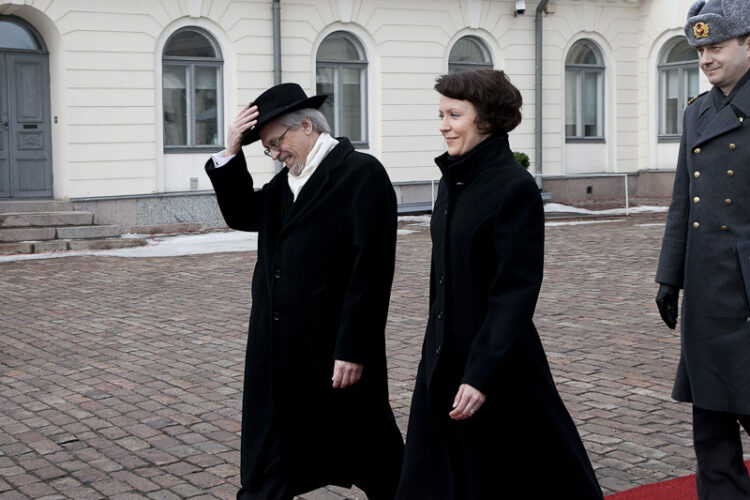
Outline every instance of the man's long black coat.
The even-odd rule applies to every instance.
[[[395,193],[383,167],[374,157],[355,151],[348,140],[342,137],[299,193],[285,224],[282,215],[282,196],[289,196],[286,167],[259,191],[255,191],[242,152],[224,166],[212,169],[212,160],[205,166],[216,192],[221,212],[230,228],[259,233],[258,259],[252,281],[252,306],[246,355],[241,450],[241,479],[244,487],[255,481],[272,465],[268,450],[270,436],[275,435],[281,438],[281,459],[291,491],[295,494],[329,484],[348,486],[353,483],[365,489],[396,480],[404,446],[388,400],[384,334],[395,262],[396,217]],[[335,359],[365,364],[361,380],[351,388],[332,390],[332,374]]]
[[[602,498],[599,486],[574,424],[556,390],[541,343],[532,320],[543,274],[544,217],[541,198],[533,178],[516,163],[504,133],[486,139],[468,153],[453,160],[446,154],[436,160],[443,173],[430,226],[433,244],[429,316],[411,409],[403,471],[397,499],[402,500],[479,500],[512,497],[586,500]],[[448,417],[457,389],[464,382],[486,394],[486,401],[474,415],[463,421],[453,421]]]

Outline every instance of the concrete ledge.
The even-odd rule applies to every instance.
[[[0,255],[8,255],[23,254],[32,253],[33,247],[31,243],[0,243]]]
[[[33,253],[61,252],[68,250],[68,245],[66,241],[56,240],[50,240],[52,241],[36,242],[33,243]]]
[[[114,249],[135,247],[147,245],[147,241],[143,239],[133,238],[129,238],[127,239],[103,239],[81,240],[75,240],[67,242],[70,250],[93,250]]]
[[[58,239],[90,239],[103,238],[118,237],[121,235],[119,226],[111,225],[104,225],[102,226],[88,226],[66,227],[61,227],[56,229],[56,234]]]
[[[121,227],[121,234],[165,234],[187,232],[195,232],[205,230],[207,227],[207,223],[197,222],[189,222],[191,223],[164,224],[137,226],[127,226]]]
[[[56,235],[55,228],[14,228],[12,229],[0,229],[0,242],[23,242],[37,240],[50,240],[55,239]]]
[[[40,227],[57,226],[80,225],[89,225],[93,223],[93,213],[87,212],[77,212],[69,211],[67,212],[19,213],[12,213],[0,214],[0,227]]]

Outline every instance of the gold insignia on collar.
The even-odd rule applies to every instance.
[[[709,36],[709,27],[707,23],[703,22],[697,22],[693,27],[693,32],[696,39],[700,39],[705,38]]]

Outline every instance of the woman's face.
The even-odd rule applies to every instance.
[[[469,151],[490,135],[480,132],[476,122],[477,116],[477,111],[471,102],[467,100],[456,99],[440,95],[439,115],[440,119],[440,131],[445,139],[449,156],[458,156]]]

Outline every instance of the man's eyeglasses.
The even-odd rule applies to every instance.
[[[278,151],[282,140],[288,131],[292,129],[292,127],[289,127],[276,139],[269,143],[269,147],[264,149],[264,154],[270,158],[272,151]]]

